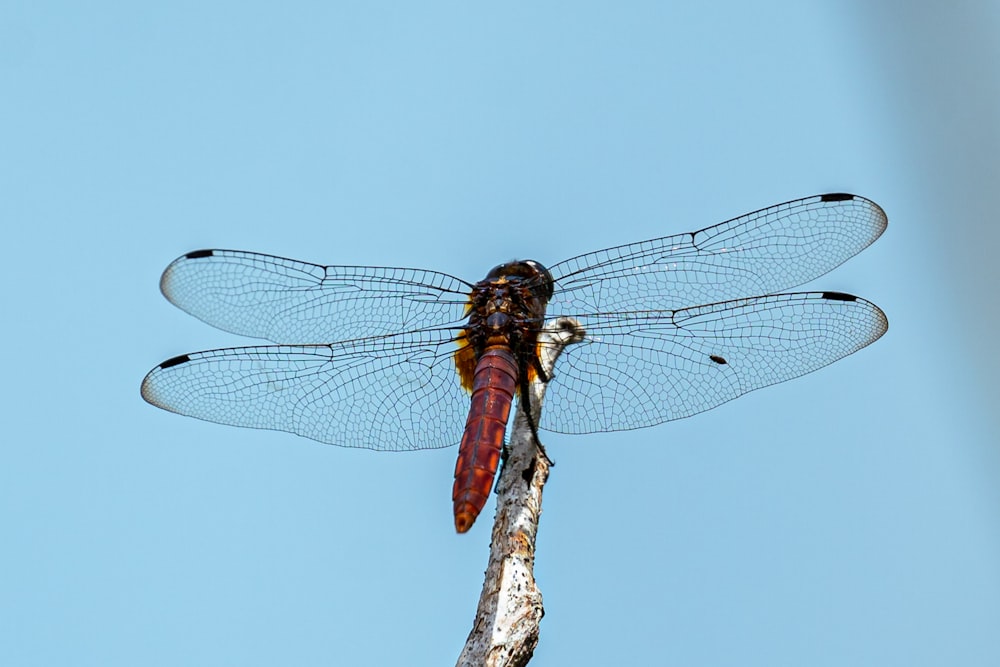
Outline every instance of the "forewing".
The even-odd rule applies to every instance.
[[[445,326],[458,322],[463,315],[470,286],[447,274],[417,269],[349,266],[324,266],[250,252],[226,250],[201,250],[186,254],[170,264],[161,278],[161,291],[174,305],[222,330],[281,343],[320,343],[390,334],[417,329]]]
[[[835,268],[876,240],[888,226],[885,214],[877,204],[857,195],[829,194],[791,201],[755,212],[697,231],[611,248],[575,257],[550,267],[557,288],[547,312],[549,317],[604,312],[672,309],[739,298],[757,294],[772,294],[803,284]]]
[[[541,422],[542,428],[563,433],[584,433],[632,429],[649,426],[703,412],[753,390],[801,376],[829,364],[864,347],[878,339],[887,330],[887,321],[881,310],[866,300],[831,291],[756,297],[672,311],[625,313],[577,318],[587,332],[583,342],[567,347],[555,368],[554,378],[548,389]]]
[[[460,386],[453,360],[455,330],[435,330],[316,346],[258,346],[198,352],[168,360],[151,370],[142,383],[142,395],[149,403],[174,412],[222,424],[285,431],[335,445],[383,450],[408,450],[446,447],[459,442],[469,405],[468,395]]]

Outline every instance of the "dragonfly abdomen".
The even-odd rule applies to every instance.
[[[463,533],[469,530],[488,499],[498,465],[508,419],[517,384],[518,366],[510,350],[505,346],[487,347],[477,363],[474,373],[471,406],[460,447],[453,490],[455,525],[457,532]]]

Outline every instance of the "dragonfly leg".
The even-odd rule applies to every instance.
[[[535,370],[540,381],[547,384],[551,379],[543,367],[540,358],[536,355],[534,355],[531,361],[532,365]]]
[[[527,419],[534,443],[539,453],[551,467],[554,463],[547,454],[547,453],[539,438],[535,412],[531,402],[529,387],[529,383],[526,377],[522,377],[520,384],[520,400],[524,402],[525,408],[524,413]],[[542,382],[547,383],[549,378],[542,368],[539,360],[536,356],[532,362],[535,367]]]

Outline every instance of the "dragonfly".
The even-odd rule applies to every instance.
[[[875,304],[854,295],[829,291],[782,293],[827,273],[874,242],[887,228],[887,214],[874,202],[858,195],[831,193],[789,201],[695,231],[588,252],[547,267],[534,260],[501,263],[475,284],[431,269],[362,266],[325,266],[252,252],[216,249],[191,251],[172,262],[161,276],[160,289],[169,302],[220,330],[277,343],[183,354],[160,363],[145,376],[140,391],[146,401],[166,410],[216,423],[289,432],[325,443],[387,451],[419,450],[460,445],[452,493],[456,531],[467,532],[487,501],[500,459],[511,405],[530,406],[528,387],[535,380],[547,381],[546,410],[530,428],[566,434],[600,433],[647,427],[707,411],[751,391],[809,373],[866,347],[887,332],[887,317]],[[585,332],[580,341],[566,348],[550,377],[539,364],[545,321],[566,317],[574,319]]]

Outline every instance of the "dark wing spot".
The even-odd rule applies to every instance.
[[[204,258],[213,256],[213,250],[207,249],[209,250],[200,250],[194,251],[187,253],[184,257],[187,259],[193,259]]]
[[[826,202],[832,202],[853,200],[855,195],[844,193],[831,193],[829,194],[825,194],[821,196],[821,201]]]
[[[189,355],[180,355],[162,362],[159,366],[160,369],[164,369],[179,365],[190,361]]]
[[[710,355],[709,357],[711,361],[715,362],[717,364],[724,365],[728,363],[725,358],[717,355]]]
[[[840,301],[846,301],[850,302],[857,301],[857,297],[853,295],[837,292],[824,292],[822,296],[824,299]]]

